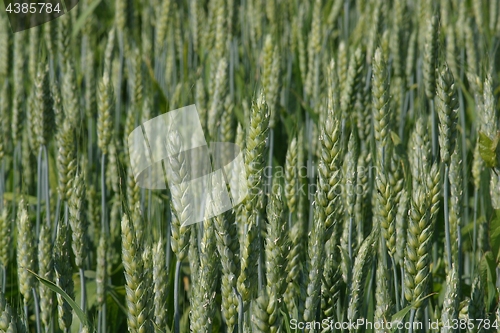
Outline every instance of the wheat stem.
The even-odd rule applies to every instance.
[[[32,290],[34,302],[35,320],[36,327],[36,331],[37,333],[41,333],[41,325],[40,318],[39,303],[37,293],[35,287],[33,287]]]
[[[451,272],[452,264],[452,250],[450,232],[450,226],[449,213],[448,200],[449,182],[448,177],[449,171],[449,167],[446,163],[444,166],[444,210],[445,232],[446,249],[448,264],[448,268]]]
[[[26,301],[25,300],[23,304],[24,316],[24,323],[27,331],[29,332],[29,310],[28,305]]]
[[[180,319],[179,298],[179,287],[180,279],[181,261],[177,260],[175,268],[174,287],[174,330],[173,328],[174,333],[179,333],[180,331]]]
[[[474,206],[473,237],[473,249],[472,254],[471,273],[474,277],[474,273],[476,261],[477,245],[478,223],[479,198],[479,189],[476,187],[474,190]]]
[[[106,233],[104,234],[109,235],[109,227],[107,222],[106,205],[106,176],[105,172],[106,162],[106,154],[102,153],[101,166],[101,219],[102,231],[100,232]]]
[[[81,301],[80,306],[84,313],[86,313],[86,288],[85,281],[84,270],[83,268],[79,268],[79,272],[81,288]],[[82,324],[80,324],[80,329],[82,328]]]
[[[438,146],[438,136],[436,118],[435,106],[434,99],[429,100],[430,106],[431,113],[430,111],[431,123],[432,143],[432,152],[433,160],[434,162],[437,158]]]
[[[7,272],[6,268],[3,264],[0,266],[1,274],[1,278],[0,289],[3,294],[5,293],[6,283]]]
[[[414,308],[413,307],[410,311],[409,327],[409,333],[413,333],[413,328],[415,319],[416,309]]]
[[[399,286],[397,270],[396,262],[395,261],[394,256],[390,256],[393,270],[394,286],[395,304],[396,308],[396,312],[399,312],[400,308],[400,304],[398,286]]]
[[[238,333],[243,333],[243,329],[244,313],[244,304],[243,300],[241,296],[235,287],[233,287],[233,292],[237,295],[238,301]]]

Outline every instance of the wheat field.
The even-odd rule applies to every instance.
[[[0,333],[117,332],[145,333],[222,332],[386,332],[500,332],[500,0],[81,0],[71,11],[49,22],[13,34],[6,1],[0,8]],[[191,162],[183,153],[182,128],[163,132],[169,157],[168,188],[156,189],[143,186],[134,168],[129,135],[150,120],[194,103],[207,142],[235,143],[241,150],[242,177],[231,176],[226,189],[247,189],[245,199],[228,210],[193,224],[197,209],[189,199]]]

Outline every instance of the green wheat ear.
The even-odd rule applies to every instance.
[[[55,278],[56,284],[72,298],[74,299],[74,283],[72,277],[72,267],[68,264],[70,260],[71,247],[70,242],[69,226],[64,223],[59,223],[58,225],[56,241],[54,249],[54,260]],[[69,332],[70,330],[73,318],[73,312],[72,308],[66,300],[60,294],[56,294],[57,302],[58,321],[59,325],[64,332]]]
[[[4,268],[8,267],[10,260],[10,255],[9,251],[11,240],[11,229],[10,222],[8,218],[8,212],[5,206],[0,213],[0,266],[4,267]]]
[[[220,268],[219,259],[216,253],[216,241],[215,228],[213,219],[206,219],[203,224],[203,232],[200,244],[200,265],[198,269],[198,275],[196,278],[196,289],[195,294],[198,299],[196,301],[199,306],[192,308],[190,313],[191,325],[191,331],[196,332],[203,332],[207,333],[212,332],[213,318],[216,311],[216,291],[219,281],[219,274]]]
[[[38,275],[50,281],[53,281],[54,269],[52,234],[51,230],[44,222],[40,229],[40,234],[38,242]],[[54,307],[54,293],[44,284],[39,282],[40,307],[41,319],[44,328],[47,332],[49,329]]]
[[[311,262],[308,273],[304,316],[304,320],[313,320],[320,303],[320,291],[325,259],[325,244],[331,237],[337,243],[337,236],[334,231],[341,216],[341,197],[340,188],[342,179],[341,170],[341,159],[342,149],[341,142],[340,107],[338,99],[338,80],[336,74],[334,62],[332,61],[329,68],[329,92],[327,102],[328,115],[322,129],[320,139],[321,148],[320,161],[318,168],[318,187],[314,209],[314,220],[309,240],[308,255]]]
[[[71,196],[73,177],[76,170],[76,153],[74,143],[75,145],[75,135],[69,119],[66,117],[57,135],[58,150],[57,161],[57,166],[59,178],[59,193],[62,200],[67,200]]]
[[[428,99],[433,99],[436,93],[436,67],[438,48],[438,34],[439,24],[437,16],[432,16],[431,23],[428,27],[427,33],[425,36],[425,44],[424,55],[423,70],[425,90],[426,95]]]
[[[21,200],[18,210],[17,219],[17,260],[18,272],[19,290],[23,298],[24,304],[26,305],[31,301],[33,296],[31,290],[35,284],[34,276],[27,271],[29,270],[35,271],[37,263],[36,260],[36,243],[33,231],[34,225],[28,214],[28,206],[25,200]]]
[[[178,261],[183,261],[187,254],[190,229],[190,226],[185,224],[192,218],[192,209],[189,203],[189,199],[187,195],[188,187],[186,180],[188,176],[188,166],[183,153],[179,154],[182,150],[180,136],[177,131],[172,131],[169,137],[169,143],[167,147],[171,157],[170,159],[171,169],[168,176],[171,183],[170,187],[172,199],[171,202],[172,211],[171,234],[171,246],[173,251],[176,255]]]
[[[128,216],[124,215],[121,223],[122,237],[122,260],[124,267],[124,273],[127,282],[125,288],[126,292],[127,320],[129,331],[134,332],[141,332],[150,329],[151,323],[149,320],[149,315],[147,305],[147,296],[146,288],[150,287],[143,283],[145,278],[145,264],[143,258],[143,251],[142,244],[138,243],[137,237],[133,222],[129,220]]]
[[[153,247],[153,272],[152,272],[154,284],[154,322],[156,326],[162,329],[167,326],[167,314],[168,308],[166,302],[168,294],[167,288],[168,280],[168,272],[166,269],[166,260],[165,253],[166,243],[160,236],[156,246]]]
[[[8,333],[17,333],[16,322],[17,320],[11,307],[6,301],[5,296],[0,289],[0,331]]]
[[[98,120],[97,125],[98,141],[98,145],[101,150],[103,154],[107,154],[109,144],[111,139],[112,131],[111,132],[112,125],[111,114],[113,111],[113,91],[112,84],[108,75],[107,76],[106,72],[99,84],[98,89]]]
[[[500,148],[500,134],[497,134],[495,138],[491,138],[481,131],[480,130],[478,134],[477,147],[476,147],[480,164],[477,170],[475,170],[476,174],[474,175],[475,179],[479,178],[480,169],[483,165],[489,168],[497,168],[500,164]],[[478,180],[475,181],[478,183]]]
[[[283,210],[282,185],[276,180],[272,190],[272,195],[267,206],[267,218],[268,222],[266,226],[265,248],[266,264],[267,293],[269,296],[269,303],[267,307],[267,311],[270,316],[270,332],[277,332],[281,325],[282,317],[280,314],[281,305],[286,288],[287,249],[289,246],[289,241],[287,231],[287,221],[284,217]]]
[[[53,131],[54,123],[53,101],[50,89],[49,75],[48,70],[48,65],[41,63],[38,70],[35,82],[35,99],[34,120],[36,124],[34,136],[35,135],[37,144],[37,148],[47,144]]]
[[[391,298],[391,294],[388,287],[390,281],[389,274],[388,266],[384,264],[381,258],[378,262],[376,272],[376,288],[375,293],[376,307],[374,316],[374,320],[377,321],[382,322],[390,319],[393,313],[393,302]]]
[[[236,287],[237,278],[239,267],[239,254],[238,227],[235,223],[235,217],[233,212],[227,212],[227,213],[219,215],[214,218],[214,223],[216,231],[217,247],[221,262],[222,273],[221,280],[221,294],[223,295],[221,303],[221,308],[223,316],[229,331],[233,330],[237,322],[237,308],[238,304],[236,296],[233,291]],[[195,277],[199,274],[192,273]]]
[[[447,284],[446,288],[445,297],[443,303],[443,307],[441,315],[441,321],[444,323],[448,322],[452,322],[458,318],[459,309],[460,291],[458,288],[458,273],[454,265],[452,269],[447,276],[446,283]],[[444,327],[441,332],[450,333],[454,331],[450,328]]]
[[[362,308],[365,289],[365,284],[371,264],[377,250],[379,236],[380,232],[376,226],[369,236],[363,242],[357,254],[354,264],[352,282],[350,287],[351,293],[349,297],[349,303],[347,311],[347,318],[354,322],[363,315]]]
[[[69,220],[72,233],[72,247],[75,258],[75,263],[78,268],[82,268],[87,254],[87,222],[84,209],[85,191],[85,185],[83,177],[81,175],[77,175],[74,180],[73,190],[69,202]]]
[[[444,66],[439,74],[437,94],[438,98],[437,111],[439,118],[439,139],[441,159],[442,162],[448,165],[450,164],[450,158],[455,148],[456,143],[457,129],[456,130],[458,115],[458,96],[453,76],[448,66]]]
[[[258,221],[258,217],[263,205],[262,187],[263,183],[263,175],[265,157],[266,143],[269,130],[269,119],[270,117],[268,105],[262,93],[259,98],[253,102],[251,112],[249,129],[247,128],[245,158],[245,168],[248,181],[247,186],[249,192],[243,204],[244,227],[243,239],[240,240],[240,247],[241,269],[238,279],[238,291],[242,296],[245,303],[250,300],[254,296],[256,289],[257,265],[258,256],[261,250],[258,241],[259,228]]]

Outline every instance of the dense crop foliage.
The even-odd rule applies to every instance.
[[[0,332],[302,332],[395,332],[388,323],[404,322],[401,332],[500,332],[500,88],[500,0],[147,0],[83,0],[69,13],[40,26],[12,34],[3,5],[0,14]],[[189,163],[184,159],[177,131],[167,132],[171,167],[167,177],[179,181],[167,191],[139,188],[129,157],[128,136],[134,129],[153,117],[195,103],[208,142],[234,142],[242,149],[246,176],[230,183],[231,188],[246,185],[249,195],[231,210],[199,223],[186,225],[194,210],[186,198]]]

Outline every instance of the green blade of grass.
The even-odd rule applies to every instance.
[[[391,321],[393,323],[397,322],[402,321],[405,316],[409,313],[411,309],[415,307],[415,304],[424,300],[432,296],[438,294],[436,293],[432,293],[422,298],[417,300],[411,304],[401,310],[392,316]],[[397,329],[397,325],[393,325],[393,330],[392,328],[391,332],[395,332]]]
[[[101,0],[94,0],[94,1],[89,4],[89,5],[78,19],[74,25],[72,33],[72,36],[74,39],[83,26],[88,16],[92,14],[96,7],[100,4]]]
[[[40,276],[31,270],[27,269],[30,273],[34,275],[39,281],[54,292],[62,296],[75,312],[83,326],[87,326],[92,333],[93,331],[89,322],[83,311],[71,297],[63,290],[53,282],[46,279]]]

